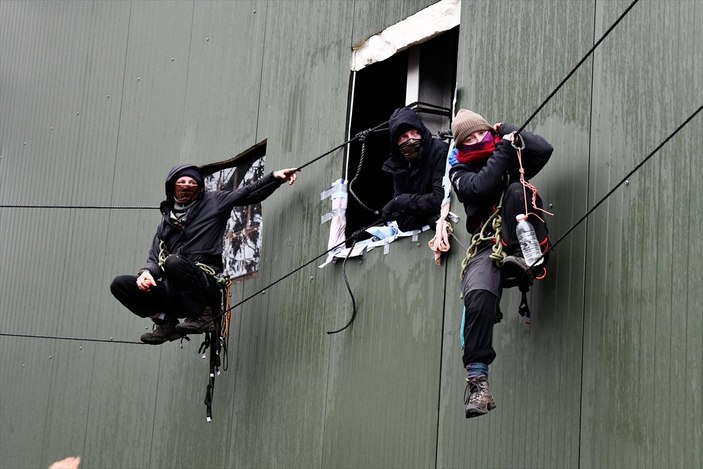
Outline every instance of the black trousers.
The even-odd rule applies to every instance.
[[[162,313],[168,318],[173,320],[184,317],[198,317],[208,305],[216,311],[219,306],[220,298],[220,291],[216,281],[212,276],[206,274],[191,261],[178,255],[170,255],[166,258],[163,268],[164,272],[162,277],[155,279],[157,285],[144,292],[138,288],[136,282],[137,276],[131,275],[121,275],[114,278],[110,287],[113,296],[128,309],[135,314],[143,318],[156,316]]]

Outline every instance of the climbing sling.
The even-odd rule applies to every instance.
[[[221,298],[219,307],[221,310],[217,311],[213,320],[214,328],[213,332],[206,332],[205,337],[199,348],[198,352],[205,359],[205,353],[209,347],[209,367],[208,382],[204,402],[206,409],[206,418],[207,422],[212,422],[212,405],[214,394],[215,379],[222,371],[226,371],[228,367],[228,360],[227,355],[229,335],[230,313],[230,303],[231,279],[226,276],[216,277],[220,288]]]
[[[466,255],[461,264],[460,278],[463,278],[471,260],[476,254],[481,245],[488,242],[492,243],[490,258],[501,271],[505,282],[504,288],[518,287],[521,293],[521,298],[518,310],[519,314],[528,325],[531,321],[531,313],[526,295],[533,283],[533,277],[540,280],[546,276],[546,268],[542,267],[542,274],[534,277],[531,271],[532,266],[527,266],[527,270],[521,272],[513,277],[506,278],[505,265],[507,256],[504,251],[504,244],[501,233],[503,222],[502,215],[503,203],[506,191],[510,185],[510,178],[506,173],[505,184],[499,200],[492,213],[483,224],[479,232],[473,235],[471,243],[467,249]],[[515,134],[510,140],[511,145],[516,151],[519,166],[520,182],[523,188],[523,197],[525,205],[525,214],[535,216],[544,223],[546,222],[535,213],[528,210],[527,189],[532,192],[532,207],[550,215],[552,214],[537,206],[537,188],[524,178],[525,171],[522,162],[522,151],[525,147],[524,141]],[[509,258],[511,266],[518,263]],[[548,237],[543,241],[549,245]],[[501,321],[499,316],[495,322]]]

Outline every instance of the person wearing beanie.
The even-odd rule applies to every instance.
[[[293,184],[297,177],[296,170],[291,168],[275,171],[248,185],[232,191],[205,191],[203,174],[196,165],[182,164],[173,167],[166,176],[165,187],[166,199],[160,205],[162,218],[152,242],[147,261],[136,275],[120,275],[114,278],[110,287],[113,296],[135,315],[152,319],[156,326],[154,331],[141,336],[141,342],[155,345],[178,339],[188,334],[214,331],[213,310],[217,312],[220,302],[220,292],[215,277],[222,269],[222,238],[233,207],[262,202],[285,182]]]
[[[401,231],[407,231],[419,229],[426,225],[434,226],[440,214],[441,203],[444,197],[444,191],[442,184],[446,166],[446,159],[449,148],[448,144],[438,139],[433,138],[431,132],[422,122],[414,110],[407,107],[395,109],[389,120],[390,145],[391,150],[388,158],[381,168],[393,176],[394,186],[394,196],[382,209],[384,220],[396,220]]]
[[[526,181],[535,176],[547,163],[553,151],[552,147],[544,138],[524,130],[516,137],[517,127],[503,123],[492,125],[478,113],[462,108],[457,112],[451,126],[455,147],[449,157],[450,170],[449,175],[453,189],[466,212],[466,228],[472,236],[479,233],[502,199],[502,219],[501,234],[503,249],[508,256],[500,266],[490,258],[494,245],[493,241],[485,241],[478,245],[475,253],[462,273],[461,285],[464,308],[462,325],[463,363],[466,370],[465,417],[469,418],[484,415],[496,406],[488,384],[488,369],[497,356],[492,345],[493,327],[502,317],[500,302],[503,288],[522,286],[515,282],[532,282],[516,236],[516,216],[525,211],[525,192],[531,207],[533,192],[521,184],[517,152],[512,143],[519,147],[523,143],[522,162]],[[546,224],[536,217],[529,218],[544,249],[548,244]],[[535,194],[538,208],[542,204],[541,199]],[[489,238],[493,233],[485,233]]]

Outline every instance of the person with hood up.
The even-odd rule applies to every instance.
[[[384,163],[382,169],[392,174],[394,183],[394,196],[383,208],[383,217],[387,220],[396,220],[401,231],[420,229],[425,225],[433,227],[440,214],[440,208],[444,195],[442,180],[445,173],[448,144],[438,139],[432,138],[431,132],[422,122],[414,110],[406,107],[395,110],[389,120],[390,141],[391,149],[390,156]]]
[[[525,181],[534,177],[548,161],[553,151],[552,146],[542,137],[526,131],[516,136],[517,127],[504,123],[491,125],[480,115],[470,110],[460,109],[454,119],[451,126],[456,147],[449,158],[450,167],[449,175],[452,186],[467,215],[466,228],[472,235],[479,233],[502,199],[502,219],[501,236],[503,249],[508,256],[503,262],[503,269],[519,269],[518,277],[532,274],[522,256],[516,234],[516,216],[525,211],[525,192],[531,207],[533,192],[520,183],[520,167],[515,147],[524,144],[522,159]],[[499,306],[503,288],[511,286],[506,282],[512,281],[491,258],[494,242],[483,241],[463,271],[461,286],[465,310],[463,320],[463,364],[467,371],[465,399],[465,417],[469,418],[486,414],[496,406],[488,385],[488,368],[497,356],[492,346],[493,326],[502,317]],[[543,251],[548,243],[546,224],[537,217],[531,218]],[[541,209],[541,199],[534,193],[537,206]]]
[[[285,182],[293,184],[297,179],[296,169],[290,168],[273,172],[250,184],[232,191],[205,191],[203,174],[196,165],[180,164],[170,169],[165,182],[166,199],[160,205],[162,218],[152,242],[147,261],[137,275],[120,275],[113,280],[110,289],[115,298],[136,315],[152,319],[156,326],[154,331],[141,336],[141,342],[155,345],[178,339],[188,334],[214,331],[213,308],[217,311],[220,295],[215,275],[222,271],[222,238],[233,207],[258,203],[264,200]],[[179,323],[179,318],[187,319]]]

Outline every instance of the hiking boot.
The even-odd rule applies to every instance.
[[[140,339],[143,343],[153,345],[159,345],[167,341],[172,341],[177,340],[185,336],[185,333],[177,330],[176,323],[170,322],[164,322],[157,324],[152,333],[144,333]]]
[[[503,261],[502,272],[504,288],[509,288],[517,286],[531,286],[533,282],[533,274],[524,258],[518,255],[508,255]]]
[[[496,406],[489,388],[489,384],[486,376],[478,376],[480,377],[467,378],[467,385],[465,391],[465,414],[466,418],[470,418],[483,415],[496,407]]]
[[[212,314],[212,310],[209,306],[205,308],[200,316],[192,318],[187,318],[182,322],[176,325],[176,329],[183,334],[196,334],[208,332],[213,332],[215,328]]]

